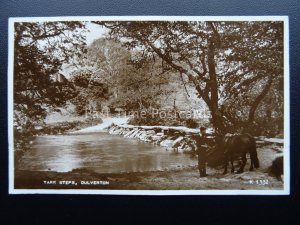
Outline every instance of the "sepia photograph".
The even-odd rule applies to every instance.
[[[8,100],[9,154],[9,194],[88,194],[165,195],[288,195],[290,191],[289,76],[289,29],[287,16],[220,16],[216,17],[154,16],[110,16],[106,17],[17,17],[9,19]]]

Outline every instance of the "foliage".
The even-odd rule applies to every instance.
[[[74,92],[71,84],[63,84],[56,82],[51,77],[59,72],[60,67],[63,63],[70,62],[73,56],[79,57],[85,50],[85,43],[81,33],[84,26],[81,22],[22,22],[15,23],[14,44],[14,102],[15,112],[28,118],[24,122],[31,123],[37,120],[41,120],[45,117],[47,108],[54,106],[62,105],[66,100],[74,97]],[[16,124],[23,126],[24,118],[15,120]]]
[[[161,60],[155,61],[148,57],[142,57],[140,52],[136,52],[130,51],[123,47],[120,42],[109,39],[100,38],[100,39],[94,41],[88,48],[86,59],[83,60],[85,69],[90,71],[94,74],[90,79],[98,80],[107,86],[110,98],[107,104],[112,108],[122,108],[128,112],[131,111],[151,108],[151,107],[160,107],[160,96],[173,92],[165,86],[169,82],[167,74],[167,71],[161,71]]]
[[[141,125],[156,126],[160,125],[165,126],[181,126],[185,124],[183,122],[179,117],[175,116],[175,112],[171,112],[170,110],[170,115],[172,116],[159,116],[162,115],[166,115],[164,110],[155,112],[154,114],[150,109],[143,114],[138,115],[134,115],[128,122],[129,124],[136,125]]]
[[[71,74],[72,80],[77,92],[77,96],[71,99],[71,102],[75,104],[77,114],[80,115],[96,110],[97,111],[101,109],[101,101],[108,98],[109,94],[107,85],[102,83],[99,79],[95,78],[95,74],[91,71],[84,69],[86,70],[79,70],[75,71]]]
[[[169,74],[164,72],[160,72],[160,65],[148,58],[147,58],[142,61],[144,62],[136,61],[131,61],[128,66],[129,68],[129,72],[127,76],[120,77],[120,82],[119,91],[121,92],[118,98],[113,102],[117,105],[121,106],[127,111],[142,110],[146,110],[152,108],[161,108],[161,97],[168,95],[174,91],[169,84],[171,78]]]
[[[276,88],[283,79],[283,22],[229,22],[181,21],[143,21],[131,22],[127,21],[115,22],[103,22],[95,21],[93,22],[111,29],[110,36],[123,41],[125,46],[132,49],[143,51],[145,56],[159,57],[170,68],[187,77],[201,99],[205,101],[210,111],[213,125],[220,134],[236,129],[247,130],[256,122],[255,116],[263,100],[271,89],[276,91]]]
[[[144,125],[149,126],[166,125],[166,121],[163,119],[158,117],[146,116],[144,117],[134,117],[129,120],[128,123],[132,125],[136,125],[140,126]]]
[[[199,126],[198,122],[194,119],[189,118],[189,120],[188,118],[185,122],[186,127],[191,128],[197,128]]]

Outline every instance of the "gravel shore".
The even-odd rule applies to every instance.
[[[258,150],[261,166],[260,168],[252,172],[248,171],[249,167],[249,159],[245,168],[245,172],[241,174],[233,174],[229,173],[225,175],[222,174],[223,170],[222,168],[215,169],[211,168],[207,169],[208,176],[204,178],[199,178],[197,167],[184,167],[171,170],[160,171],[138,172],[107,174],[102,174],[96,173],[90,170],[80,169],[76,169],[72,171],[63,173],[51,171],[29,171],[15,170],[15,189],[89,189],[128,190],[283,190],[283,182],[268,173],[268,168],[276,155],[273,150],[266,146]]]

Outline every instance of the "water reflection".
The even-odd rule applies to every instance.
[[[188,156],[183,154],[177,154],[167,151],[159,146],[149,144],[140,142],[134,139],[127,139],[119,136],[111,135],[104,133],[89,133],[91,134],[69,135],[57,135],[38,137],[33,141],[32,149],[25,154],[20,164],[20,168],[26,170],[33,170],[42,171],[49,170],[61,172],[66,172],[78,168],[86,168],[101,173],[130,172],[160,170],[186,165],[196,165],[196,158],[192,159]]]

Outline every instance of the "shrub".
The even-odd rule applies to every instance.
[[[187,119],[185,122],[186,127],[191,128],[197,128],[199,126],[198,122],[194,119],[193,119],[189,118],[191,119]]]
[[[146,115],[139,117],[133,117],[133,118],[129,120],[129,124],[136,125],[140,125],[157,126],[161,125],[168,126],[178,126],[183,125],[181,121],[178,119],[174,117],[160,117],[160,116],[155,114],[147,113]]]
[[[164,125],[164,121],[161,118],[157,117],[148,116],[146,117],[134,117],[129,120],[129,124],[134,125],[146,125],[151,126]]]

